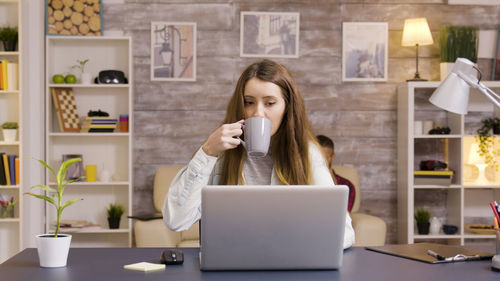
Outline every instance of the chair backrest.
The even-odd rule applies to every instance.
[[[156,211],[161,212],[165,198],[168,192],[171,182],[177,174],[184,166],[179,165],[175,166],[163,166],[158,168],[155,174],[154,181],[153,197],[154,205]]]
[[[353,206],[351,212],[356,212],[359,210],[361,198],[360,189],[359,179],[358,174],[356,169],[352,167],[340,165],[333,165],[332,167],[336,174],[348,180],[354,185],[355,189],[355,198]]]

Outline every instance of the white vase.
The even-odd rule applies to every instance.
[[[67,264],[67,259],[69,251],[72,236],[67,234],[59,234],[56,239],[53,234],[42,234],[36,236],[36,241],[39,259],[40,267],[54,268],[57,267],[65,267]]]
[[[90,73],[82,73],[81,76],[81,83],[84,84],[91,84],[92,77]]]
[[[443,62],[441,62],[440,65],[440,81],[443,81],[448,75],[452,70],[455,63]]]
[[[437,217],[432,217],[430,220],[430,234],[434,235],[438,235],[440,232],[441,227],[442,225],[440,221]]]
[[[12,143],[15,142],[17,133],[17,129],[3,129],[3,135],[4,141],[8,143]]]

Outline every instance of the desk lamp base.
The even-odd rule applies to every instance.
[[[500,255],[495,255],[492,259],[492,269],[493,271],[497,271],[500,272]]]

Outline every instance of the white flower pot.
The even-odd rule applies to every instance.
[[[2,129],[3,131],[3,135],[4,141],[8,143],[12,143],[15,142],[17,133],[17,129]]]
[[[57,267],[65,267],[67,264],[67,259],[69,251],[72,236],[67,234],[60,234],[55,239],[53,234],[42,234],[36,236],[36,241],[39,259],[40,267],[54,268]]]
[[[446,80],[445,79],[452,70],[455,63],[451,63],[447,62],[448,63],[441,62],[440,65],[440,81]]]
[[[81,76],[81,83],[84,84],[91,84],[92,77],[90,73],[82,73]]]

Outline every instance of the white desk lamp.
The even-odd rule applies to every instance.
[[[470,60],[463,58],[457,58],[452,71],[434,92],[429,100],[431,103],[447,111],[463,115],[467,113],[467,108],[468,104],[470,87],[477,89],[489,99],[495,105],[500,108],[500,96],[480,82],[482,75],[480,71]],[[500,254],[496,254],[492,260],[492,268],[496,270],[500,270]],[[472,76],[474,68],[479,74],[479,79]],[[496,241],[497,245],[500,241]]]

